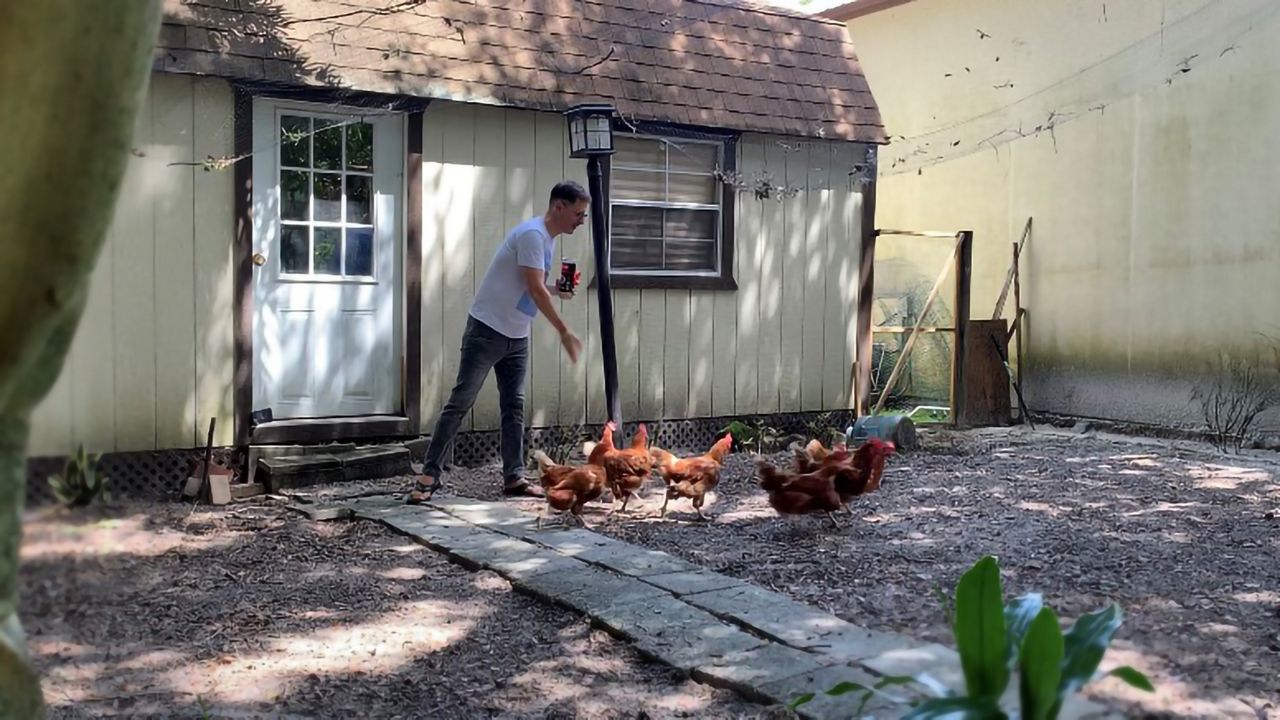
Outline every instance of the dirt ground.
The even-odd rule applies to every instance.
[[[211,513],[172,506],[131,507],[102,522],[93,517],[31,519],[24,551],[25,619],[56,717],[148,712],[165,717],[200,716],[202,702],[211,717],[349,716],[352,709],[383,717],[751,717],[761,708],[673,677],[572,616],[521,597],[496,575],[468,573],[368,523],[311,524],[269,504]],[[778,518],[755,483],[752,456],[732,456],[708,523],[697,522],[686,501],[674,502],[665,522],[655,518],[662,499],[656,480],[625,516],[604,517],[607,503],[593,504],[586,519],[605,534],[675,554],[709,568],[791,595],[865,626],[951,643],[939,596],[983,553],[1000,557],[1007,597],[1036,590],[1066,619],[1116,600],[1128,615],[1104,667],[1129,663],[1150,674],[1159,691],[1144,696],[1110,679],[1092,686],[1089,695],[1135,718],[1280,718],[1280,660],[1280,465],[1275,456],[1224,456],[1198,445],[1057,432],[986,431],[927,434],[924,449],[893,458],[880,492],[856,501],[854,516],[836,531],[822,518]],[[498,469],[459,469],[446,477],[448,492],[496,500]],[[345,485],[338,492],[402,490],[404,479]],[[523,658],[523,670],[512,673],[510,658]],[[538,501],[511,501],[536,512]]]
[[[313,523],[273,502],[196,513],[181,505],[125,505],[72,514],[45,511],[29,513],[22,556],[22,614],[53,718],[125,717],[140,718],[733,718],[758,716],[763,708],[675,676],[635,654],[628,646],[590,628],[580,617],[518,594],[497,574],[469,572],[373,523]]]
[[[673,502],[667,521],[655,519],[662,499],[655,480],[642,504],[630,503],[627,516],[604,517],[603,504],[586,518],[607,535],[671,553],[712,569],[785,593],[872,628],[907,633],[924,640],[951,643],[938,592],[950,594],[961,573],[985,553],[1000,558],[1007,597],[1037,590],[1066,619],[1117,601],[1127,616],[1103,667],[1130,664],[1151,675],[1159,691],[1144,695],[1109,679],[1093,686],[1089,695],[1135,717],[1279,717],[1280,689],[1280,461],[1275,455],[1227,456],[1201,445],[1094,435],[1000,430],[927,435],[922,450],[891,459],[882,490],[855,502],[855,516],[837,531],[823,518],[778,518],[755,483],[753,458],[737,454],[729,459],[709,525],[696,521],[686,501]],[[496,468],[450,474],[450,487],[463,495],[495,497]]]

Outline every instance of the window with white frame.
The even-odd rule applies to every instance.
[[[295,114],[282,114],[279,121],[280,222],[281,228],[280,272],[286,276],[333,276],[351,278],[372,277],[374,272],[373,163],[373,125],[366,123]]]
[[[725,167],[725,155],[732,150],[726,141],[622,134],[615,134],[615,154],[611,157],[609,185],[610,209],[610,276],[685,277],[717,278],[725,274],[723,244],[733,240],[724,236],[726,191],[716,172]]]

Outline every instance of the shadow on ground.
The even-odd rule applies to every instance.
[[[1007,596],[1038,590],[1068,619],[1116,600],[1128,614],[1107,663],[1135,665],[1154,677],[1160,692],[1148,697],[1110,680],[1094,686],[1091,697],[1141,716],[1257,718],[1248,705],[1280,704],[1280,484],[1275,461],[1219,455],[1205,446],[1135,442],[1119,438],[1002,431],[936,435],[926,449],[894,458],[880,492],[855,501],[853,516],[837,531],[823,518],[778,518],[755,483],[753,457],[736,455],[729,460],[709,524],[694,522],[687,501],[673,502],[667,521],[655,519],[662,499],[655,482],[630,516],[604,518],[604,507],[591,508],[586,518],[608,535],[673,554],[711,569],[782,592],[872,629],[906,633],[927,641],[952,642],[938,593],[952,590],[961,573],[984,553],[1001,558]],[[494,468],[460,471],[446,478],[459,493],[488,498],[497,496]]]
[[[44,512],[28,517],[23,555],[23,616],[53,718],[79,718],[118,714],[133,717],[556,717],[633,718],[641,708],[651,717],[741,717],[761,710],[731,694],[694,684],[638,657],[626,645],[588,627],[580,617],[514,593],[504,579],[489,573],[470,573],[370,522],[311,523],[276,505],[264,504],[200,513],[178,505],[126,506],[71,515]]]

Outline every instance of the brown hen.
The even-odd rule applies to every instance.
[[[606,485],[606,473],[600,461],[604,451],[593,452],[585,464],[578,466],[559,465],[541,450],[535,450],[534,455],[540,467],[540,483],[545,492],[547,507],[572,516],[585,528],[589,528],[581,513],[585,504],[601,496]],[[538,516],[537,527],[541,530],[546,510]]]
[[[674,498],[689,498],[699,518],[703,520],[709,519],[702,512],[706,494],[718,484],[724,460],[731,451],[732,436],[728,434],[713,445],[704,455],[682,459],[665,450],[655,447],[650,453],[666,485],[666,491],[660,517],[664,517],[670,500]]]
[[[630,448],[623,450],[616,449],[613,442],[613,433],[618,427],[611,421],[605,425],[601,440],[591,452],[602,451],[601,463],[606,471],[608,484],[615,500],[621,499],[621,506],[617,511],[625,512],[629,498],[641,488],[652,472],[653,460],[648,451],[648,429],[642,422],[638,427]]]
[[[837,464],[828,465],[808,473],[794,473],[780,470],[760,458],[757,462],[761,488],[768,492],[769,504],[781,515],[800,515],[820,512],[825,514],[834,525],[839,527],[832,513],[842,506],[841,496],[836,492],[833,476],[846,470]]]

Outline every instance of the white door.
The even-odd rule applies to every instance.
[[[332,108],[259,99],[254,105],[253,181],[254,223],[254,410],[270,407],[276,419],[400,413],[400,332],[401,225],[404,163],[403,116],[364,110],[336,111]]]

